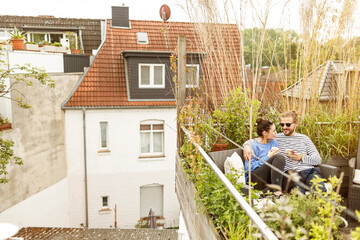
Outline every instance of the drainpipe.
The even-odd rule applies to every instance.
[[[84,153],[84,171],[85,189],[85,210],[86,220],[85,227],[87,228],[89,227],[88,216],[88,190],[87,171],[87,160],[86,155],[87,157],[86,146],[86,125],[85,108],[82,108],[83,116],[83,143],[84,143],[83,147]]]

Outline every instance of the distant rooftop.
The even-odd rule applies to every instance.
[[[178,240],[178,235],[177,230],[164,230],[142,229],[95,229],[73,228],[56,228],[34,227],[21,228],[17,235],[11,237],[15,239],[24,238],[24,240],[28,240],[37,239],[37,240],[44,239],[49,240],[56,239],[60,239],[64,240],[69,239],[81,239],[94,240],[103,239],[110,240],[114,239],[119,240],[132,240],[130,239],[139,240]]]

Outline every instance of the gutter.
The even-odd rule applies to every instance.
[[[125,109],[163,109],[167,109],[176,108],[176,107],[175,103],[174,105],[159,106],[155,105],[157,106],[96,106],[78,107],[80,106],[72,107],[62,107],[63,110],[80,110],[84,109],[91,110],[100,110]]]
[[[84,172],[85,190],[85,217],[86,215],[85,223],[85,227],[88,228],[89,226],[88,207],[88,187],[87,168],[87,161],[86,138],[86,109],[84,108],[82,109],[83,115],[83,142],[84,160]]]

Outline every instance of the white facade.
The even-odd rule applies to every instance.
[[[117,208],[117,228],[134,228],[140,218],[140,208],[145,203],[140,201],[140,188],[146,186],[162,186],[163,191],[162,208],[166,228],[178,226],[179,208],[175,191],[175,165],[176,143],[176,108],[151,109],[119,109],[97,110],[90,109],[85,111],[86,154],[84,154],[83,110],[66,110],[65,117],[69,196],[69,223],[71,227],[79,227],[86,224],[86,215],[84,169],[84,156],[86,156],[87,165],[88,207],[88,223],[90,228],[104,228],[115,227],[115,204]],[[163,138],[164,156],[152,157],[140,157],[140,123],[147,120],[154,120],[163,121],[164,131]],[[107,134],[107,148],[101,147],[101,133],[100,122],[107,122],[108,129]],[[108,197],[108,207],[103,207],[103,197]]]

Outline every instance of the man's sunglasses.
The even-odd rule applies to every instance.
[[[285,124],[288,128],[289,127],[294,123],[280,123],[280,126],[283,127],[284,127]]]

